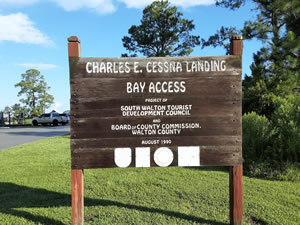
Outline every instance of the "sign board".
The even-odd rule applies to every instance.
[[[232,55],[230,56],[204,57],[112,58],[92,58],[70,57],[71,113],[71,145],[72,169],[124,167],[182,166],[220,165],[231,166],[242,164],[242,132],[241,109],[242,99],[241,76],[241,55]]]

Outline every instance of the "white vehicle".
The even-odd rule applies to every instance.
[[[34,126],[38,126],[40,124],[44,125],[51,124],[54,126],[58,126],[59,124],[66,125],[67,123],[67,118],[63,116],[60,116],[59,113],[55,112],[50,112],[52,113],[48,113],[42,114],[42,115],[38,117],[34,117],[32,120],[32,125]]]
[[[70,120],[70,114],[68,113],[63,113],[59,114],[59,116],[64,117],[66,119],[66,123],[69,124]]]

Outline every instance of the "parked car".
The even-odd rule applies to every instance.
[[[60,114],[59,115],[59,116],[64,117],[66,120],[68,125],[70,121],[70,114],[68,113],[62,113]]]
[[[50,112],[52,113],[47,113],[40,115],[42,116],[32,118],[32,125],[34,126],[38,126],[40,124],[44,125],[51,124],[54,126],[58,126],[59,124],[66,125],[67,123],[67,118],[63,116],[60,116],[59,113],[55,112]]]

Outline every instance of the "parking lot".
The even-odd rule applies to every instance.
[[[70,132],[70,126],[39,126],[39,127],[17,128],[0,128],[0,150],[31,142],[39,140],[44,138],[63,135],[71,133]]]

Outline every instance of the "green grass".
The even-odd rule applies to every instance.
[[[228,175],[227,168],[217,168],[203,167],[199,169],[179,168],[173,168],[105,169],[85,170],[85,224],[156,224],[209,224],[222,225],[229,224],[229,204]],[[0,225],[37,224],[71,224],[70,150],[69,145],[69,136],[51,138],[5,150],[0,151]],[[244,224],[300,224],[300,182],[294,182],[270,181],[244,177]]]

